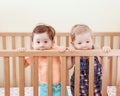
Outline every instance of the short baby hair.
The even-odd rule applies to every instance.
[[[52,40],[53,41],[55,36],[55,32],[56,33],[54,28],[51,26],[43,24],[41,24],[37,25],[33,30],[32,35],[32,40],[33,42],[34,34],[39,34],[47,32],[48,35],[51,41]]]
[[[77,24],[73,26],[70,34],[71,34],[71,40],[74,41],[75,39],[75,35],[77,35],[87,33],[91,33],[92,31],[87,25],[81,24]]]

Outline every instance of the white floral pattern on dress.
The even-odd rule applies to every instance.
[[[116,87],[114,86],[108,86],[107,89],[108,96],[116,96]],[[15,87],[17,88],[10,88],[10,96],[19,96],[19,88]],[[33,87],[25,87],[25,95],[23,96],[33,96]],[[0,88],[0,96],[4,96],[4,88]],[[67,86],[68,94],[70,96],[72,96],[70,89],[70,86]]]
[[[114,86],[108,86],[107,89],[108,96],[116,96],[116,87]]]

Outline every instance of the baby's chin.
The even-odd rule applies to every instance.
[[[82,49],[76,49],[79,50],[92,50],[90,48],[88,49],[89,48],[84,48]]]
[[[52,48],[34,48],[34,50],[50,50]]]

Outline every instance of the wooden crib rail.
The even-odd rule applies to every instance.
[[[49,68],[48,73],[48,92],[49,96],[52,96],[52,90],[51,92],[52,82],[52,70],[51,72],[52,66],[52,60],[51,60],[53,56],[61,56],[62,60],[61,69],[61,83],[62,85],[61,94],[62,92],[61,96],[65,96],[66,92],[66,70],[66,56],[75,56],[75,74],[75,96],[79,96],[79,77],[78,79],[79,71],[80,71],[79,68],[80,68],[79,63],[79,57],[82,56],[90,56],[90,60],[89,58],[90,63],[89,70],[92,73],[89,76],[89,96],[94,96],[93,93],[93,79],[94,75],[93,70],[93,56],[103,56],[104,59],[103,66],[102,88],[102,96],[106,96],[107,88],[107,82],[106,84],[107,77],[106,73],[107,71],[108,61],[108,57],[111,56],[116,56],[118,57],[118,61],[117,66],[118,64],[117,71],[118,72],[117,75],[116,88],[118,88],[117,91],[117,96],[119,96],[120,92],[119,87],[120,89],[120,75],[119,77],[120,71],[120,50],[113,50],[109,53],[107,54],[103,52],[101,51],[103,50],[93,50],[87,51],[89,50],[83,51],[65,52],[63,53],[65,54],[55,51],[49,51],[51,50],[41,51],[31,50],[24,52],[18,52],[15,50],[8,51],[6,50],[0,50],[0,57],[3,57],[5,62],[4,63],[4,82],[5,92],[5,96],[10,96],[10,72],[9,57],[19,57],[20,62],[19,67],[20,72],[19,73],[19,80],[20,96],[24,96],[25,79],[24,64],[24,56],[33,56],[35,57],[34,60],[35,61],[33,65],[33,72],[34,76],[33,83],[34,95],[32,96],[38,96],[38,63],[37,56],[48,56],[48,60],[49,64],[48,63]]]
[[[108,45],[112,48],[120,48],[120,41],[119,43],[120,36],[120,32],[94,32],[93,35],[94,35],[94,39],[95,43],[96,43],[101,47],[105,45]],[[10,45],[8,46],[12,45],[11,49],[15,49],[17,47],[16,44],[17,40],[16,42],[16,37],[20,37],[21,38],[20,42],[21,40],[21,47],[25,47],[26,46],[25,41],[25,37],[29,37],[30,41],[31,39],[31,32],[0,32],[0,36],[2,39],[2,41],[0,41],[2,45],[2,49],[9,49],[6,47],[8,47],[6,38],[9,37],[11,37],[11,41],[10,38],[8,38],[9,40]],[[55,38],[56,44],[61,45],[62,45],[64,40],[65,44],[63,46],[69,47],[67,46],[69,46],[71,41],[70,37],[70,33],[68,32],[65,33],[61,32],[56,32],[56,40]],[[118,39],[116,44],[115,38],[118,37]],[[32,45],[31,44],[30,42],[29,45]],[[31,49],[32,47],[30,46],[30,48]],[[64,39],[62,38],[65,37]],[[106,42],[107,40],[107,44]],[[26,43],[28,44],[28,42]]]
[[[17,43],[16,38],[19,37],[20,37],[20,41],[19,41],[21,44],[20,43],[21,47],[25,47],[25,37],[29,37],[30,41],[31,39],[31,35],[33,35],[31,33],[33,32],[0,32],[0,36],[2,39],[1,43],[2,45],[2,49],[8,49],[7,46],[10,47],[8,46],[12,45],[11,49],[15,49],[16,47],[16,41]],[[70,42],[70,38],[69,33],[64,33],[60,32],[62,33],[56,33],[56,34],[55,38],[56,36],[55,40],[57,45],[62,45],[63,43],[63,39],[65,43],[63,46],[67,46],[68,47],[70,43],[69,40]],[[11,45],[7,45],[7,37],[9,40],[8,40],[10,44]],[[26,42],[30,45],[32,44],[31,43],[31,41],[30,43]],[[33,48],[30,46],[30,50],[31,49]],[[8,38],[9,37],[11,38]]]

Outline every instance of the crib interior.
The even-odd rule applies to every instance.
[[[6,88],[19,86],[19,84],[22,86],[20,90],[21,90],[21,93],[19,94],[23,94],[24,93],[23,86],[30,86],[32,85],[37,86],[35,85],[34,84],[34,79],[33,81],[34,72],[34,68],[31,68],[34,66],[25,69],[22,73],[18,74],[19,73],[18,71],[20,67],[21,71],[23,67],[21,67],[18,65],[19,60],[18,53],[17,56],[12,55],[4,58],[4,60],[3,61],[3,57],[0,58],[0,62],[5,62],[6,65],[10,66],[10,69],[7,66],[6,69],[4,70],[9,70],[9,71],[2,72],[0,73],[1,77],[0,86],[2,87],[4,86],[4,79],[2,78],[3,77],[7,75],[4,74],[8,74],[9,72],[10,71],[13,70],[10,73],[10,78],[8,75],[7,76],[8,81],[5,81],[6,82],[8,83],[10,80],[10,84],[6,84]],[[28,49],[32,49],[31,44],[31,33],[24,32],[16,33],[8,32],[10,33],[6,32],[4,33],[0,33],[0,44],[1,42],[0,49],[3,50],[11,50],[15,49],[19,47],[24,47]],[[95,39],[94,37],[95,43],[96,43],[100,46],[106,45],[111,46],[111,48],[115,49],[119,49],[120,47],[120,33],[118,32],[99,32],[101,33],[98,32],[94,33]],[[117,86],[117,89],[120,89],[119,87],[120,85],[120,84],[118,81],[116,84],[116,80],[119,81],[120,79],[119,74],[118,76],[119,71],[115,69],[119,68],[117,60],[119,55],[115,55],[114,53],[114,56],[109,56],[108,63],[110,63],[106,66],[109,68],[107,73],[109,73],[107,76],[109,78],[107,82],[105,82],[105,86],[109,85],[119,85],[119,86]],[[55,40],[58,45],[65,46],[69,46],[71,41],[70,42],[70,38],[69,33],[57,33],[56,36]],[[68,77],[66,78],[68,82],[63,81],[62,80],[64,88],[63,86],[62,89],[66,88],[65,87],[64,85],[69,85],[69,77],[68,73],[69,73],[72,71],[68,72],[66,69],[66,75],[63,73],[62,73],[64,77],[62,78]],[[23,76],[22,78],[21,76],[21,80],[25,79],[25,83],[24,81],[25,84],[20,84],[20,77],[19,79],[20,74],[23,74]],[[50,82],[48,90],[52,90],[50,88],[51,83]],[[22,64],[23,58],[23,57],[22,56],[20,61]],[[76,85],[75,83],[76,88],[78,88],[79,82]],[[39,92],[35,91],[34,91],[35,93],[33,94],[37,94]],[[62,93],[65,94],[64,90],[62,90]],[[78,94],[79,91],[75,91],[77,92],[74,94]],[[26,76],[30,78],[31,79],[25,78]],[[105,95],[107,91],[103,90],[105,91],[104,93]],[[8,91],[5,93],[7,94],[10,92]],[[7,63],[9,57],[9,63]],[[34,90],[36,90],[37,87],[36,86]],[[48,91],[50,95],[51,94],[50,91]],[[28,76],[28,73],[32,73],[30,74]],[[93,91],[90,91],[92,95],[92,93]],[[13,54],[16,54],[14,51]],[[3,70],[2,67],[0,70]],[[90,89],[92,90],[92,87]],[[64,59],[63,62],[65,61]],[[114,72],[113,70],[114,67]],[[7,72],[8,72],[8,73],[4,73]],[[52,75],[47,75],[50,76]],[[76,78],[78,79],[77,76]],[[8,90],[10,89],[5,89]],[[8,96],[10,95],[5,95]],[[36,96],[38,95],[33,95]],[[2,54],[2,52],[0,53]],[[1,57],[2,55],[0,55]],[[101,62],[103,62],[102,60]],[[114,62],[114,66],[113,64]],[[50,73],[49,71],[48,73]],[[117,73],[117,77],[116,75]],[[103,75],[105,76],[107,75]],[[35,78],[37,78],[36,76]],[[49,81],[51,81],[50,79]],[[89,83],[91,84],[93,83]],[[89,85],[91,86],[93,85]],[[77,90],[79,89],[75,89]],[[62,96],[64,96],[63,94]],[[79,95],[75,95],[77,96]],[[92,96],[91,94],[90,96]],[[65,66],[64,67],[65,69]],[[76,68],[77,70],[77,67]]]

